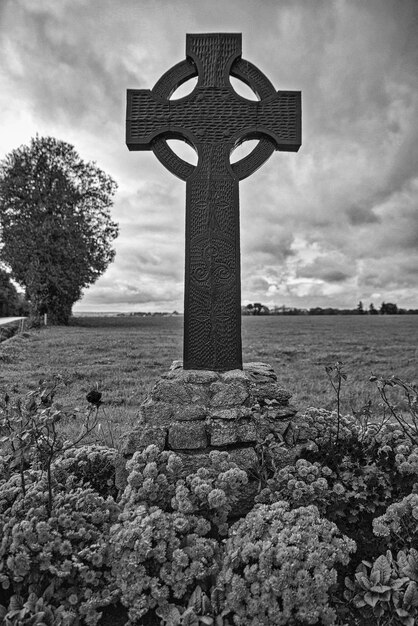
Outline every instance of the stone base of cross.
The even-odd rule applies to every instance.
[[[239,181],[251,174],[267,160],[274,150],[297,151],[301,144],[301,93],[294,91],[276,91],[265,75],[252,64],[241,59],[241,34],[187,34],[186,59],[167,71],[151,90],[128,90],[126,140],[129,150],[152,150],[165,167],[186,182],[186,230],[184,336],[183,369],[211,370],[219,372],[242,368],[239,215]],[[166,143],[169,138],[183,139],[198,153],[198,164],[194,166],[179,158]],[[247,139],[259,139],[259,143],[250,155],[234,164],[230,164],[230,155],[236,146]],[[247,100],[233,91],[229,76],[237,77],[251,87],[258,97],[258,101]],[[192,93],[178,100],[169,100],[171,95],[181,84],[198,75],[198,82]]]

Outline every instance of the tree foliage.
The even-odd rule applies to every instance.
[[[16,289],[11,281],[8,273],[4,270],[0,268],[0,317],[17,315],[19,308],[19,297]]]
[[[81,296],[83,288],[95,282],[114,258],[115,253],[111,246],[118,233],[118,226],[111,220],[110,209],[116,188],[116,182],[93,163],[83,162],[71,144],[49,137],[37,137],[27,146],[22,146],[8,154],[0,164],[0,233],[2,241],[0,259],[10,267],[15,280],[26,288],[31,304],[31,312],[35,317],[47,313],[51,323],[68,323],[72,306]]]
[[[381,315],[382,314],[389,314],[393,315],[398,313],[398,308],[396,304],[394,303],[387,303],[383,302],[380,308]]]

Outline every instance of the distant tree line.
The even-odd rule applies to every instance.
[[[316,307],[305,309],[294,307],[278,306],[274,306],[270,308],[260,303],[251,303],[242,307],[242,315],[334,315],[389,315],[412,314],[418,314],[418,309],[409,309],[399,308],[396,303],[382,302],[378,310],[372,302],[366,310],[361,300],[355,309],[341,309],[330,307],[324,308]]]

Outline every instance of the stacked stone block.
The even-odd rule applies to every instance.
[[[175,361],[168,372],[159,379],[140,408],[138,425],[124,437],[117,464],[116,475],[117,486],[121,490],[127,483],[126,461],[137,451],[155,443],[161,450],[173,450],[182,458],[184,475],[209,464],[209,455],[212,450],[227,450],[234,461],[255,480],[259,469],[256,448],[271,432],[287,444],[283,449],[283,463],[288,462],[288,448],[294,448],[297,438],[297,429],[293,423],[296,410],[289,402],[291,394],[280,386],[274,371],[269,365],[262,363],[245,363],[243,370],[220,372],[196,370],[183,370],[181,361]]]

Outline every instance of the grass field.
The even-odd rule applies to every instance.
[[[183,319],[174,317],[88,317],[74,319],[70,327],[52,327],[30,332],[28,336],[19,336],[0,344],[0,393],[22,394],[36,387],[40,379],[59,373],[65,383],[58,396],[65,405],[84,406],[86,393],[97,385],[102,394],[104,412],[116,437],[133,424],[139,405],[150,387],[175,359],[181,358],[182,346]],[[281,384],[293,394],[292,403],[301,411],[309,406],[335,408],[335,397],[325,372],[325,365],[341,360],[348,376],[342,392],[342,411],[347,412],[361,407],[369,398],[378,403],[378,394],[368,379],[371,374],[388,376],[394,373],[409,382],[418,381],[418,316],[272,316],[260,317],[243,317],[243,362],[262,361],[273,365]]]

